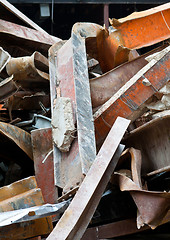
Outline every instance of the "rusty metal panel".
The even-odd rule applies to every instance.
[[[58,194],[57,189],[57,188],[54,183],[54,172],[53,153],[52,136],[52,132],[51,128],[47,128],[49,129],[42,129],[34,130],[31,132],[31,136],[33,149],[34,167],[35,171],[35,175],[37,182],[39,188],[40,186],[45,203],[57,203]]]
[[[96,209],[101,197],[104,190],[116,165],[124,146],[120,145],[119,144],[130,122],[130,121],[119,117],[116,121],[108,135],[96,158],[86,176],[70,205],[67,209],[62,217],[59,221],[54,230],[47,239],[49,240],[51,239],[64,240],[68,239],[69,240],[81,239]]]
[[[125,142],[126,146],[130,147],[134,147],[141,150],[142,156],[142,174],[144,175],[154,171],[159,172],[164,171],[165,169],[170,167],[170,143],[169,139],[170,133],[170,116],[166,116],[152,120],[145,124],[130,132],[127,136]]]
[[[145,108],[144,103],[154,94],[162,87],[164,86],[169,79],[170,63],[170,58],[169,47],[165,48],[168,52],[167,54],[165,50],[162,50],[163,56],[161,56],[161,52],[159,52],[159,56],[160,60],[156,60],[154,59],[145,66],[135,75],[112,97],[104,104],[102,106],[99,110],[95,112],[94,117],[96,133],[96,140],[99,144],[105,138],[115,120],[117,116],[125,117],[133,121],[143,113],[142,110]],[[149,84],[147,85],[143,82],[147,80]]]
[[[36,30],[19,25],[6,21],[0,19],[0,41],[1,47],[3,47],[11,56],[15,57],[20,57],[33,54],[36,50],[47,56],[47,52],[50,47],[56,42],[52,37],[52,36],[42,33]]]
[[[13,183],[13,184],[0,188],[0,211],[2,212],[16,210],[29,207],[38,205],[42,205],[44,203],[41,191],[37,186],[36,182],[35,177],[31,177],[24,179]],[[37,220],[19,224],[15,224],[10,226],[0,228],[0,238],[3,239],[25,239],[29,237],[33,237],[38,235],[42,235],[50,233],[52,229],[52,222],[50,217],[46,218],[42,218],[41,220]],[[4,233],[5,231],[8,231],[4,234]],[[27,230],[28,232],[25,231]]]

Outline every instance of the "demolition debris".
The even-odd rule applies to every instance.
[[[121,19],[110,19],[111,26],[107,28],[94,23],[75,23],[72,29],[70,39],[63,40],[48,34],[5,0],[1,0],[1,4],[30,27],[22,26],[4,19],[0,19],[0,141],[1,145],[0,174],[0,239],[9,239],[16,240],[20,239],[77,240],[92,240],[114,238],[157,228],[170,222],[170,84],[170,7],[169,3],[141,12],[137,12]],[[146,46],[150,46],[150,51],[147,50]]]

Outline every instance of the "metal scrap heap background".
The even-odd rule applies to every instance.
[[[63,40],[50,35],[20,12],[6,0],[0,0],[1,5],[25,24],[21,25],[0,18],[0,143],[1,147],[0,160],[0,239],[6,239],[19,240],[23,239],[74,240],[92,240],[113,238],[146,231],[153,228],[153,233],[162,226],[169,226],[170,218],[170,50],[169,42],[170,34],[170,3],[165,4],[142,12],[136,12],[122,19],[110,19],[110,28],[93,23],[77,23],[73,25],[70,38]]]

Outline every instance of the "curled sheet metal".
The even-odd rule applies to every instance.
[[[6,68],[8,75],[14,75],[15,79],[23,85],[25,81],[32,82],[44,82],[48,84],[49,83],[48,64],[48,60],[41,54],[37,52],[35,52],[30,56],[25,57],[11,58],[11,59],[7,65]]]
[[[116,20],[117,19],[113,19],[110,21],[112,25],[120,34],[120,36],[123,42],[125,47],[132,49],[137,49],[151,45],[160,42],[169,38],[170,36],[170,3],[168,3],[163,5],[140,12],[135,12],[128,16],[124,18]],[[114,34],[114,32],[112,37],[113,39]]]
[[[7,123],[0,122],[0,134],[2,134],[4,135],[11,140],[27,154],[30,158],[31,159],[33,159],[32,147],[31,140],[31,135],[27,132],[17,127]]]
[[[19,89],[19,85],[18,87],[16,83],[15,83],[13,75],[12,76],[0,82],[0,101],[2,101],[10,97],[16,93]]]
[[[164,223],[170,220],[170,192],[166,192],[150,191],[146,190],[146,187],[143,187],[141,181],[141,174],[140,176],[142,159],[140,151],[133,148],[129,148],[131,149],[126,150],[123,156],[123,160],[127,160],[130,153],[131,165],[131,171],[126,169],[122,169],[114,173],[114,177],[113,179],[117,182],[119,186],[121,191],[129,191],[132,197],[135,202],[138,209],[137,223],[137,227],[140,228],[145,225],[145,224],[149,226],[153,229],[159,225]]]
[[[128,61],[129,57],[130,49],[127,49],[129,48],[123,46],[123,42],[119,33],[115,30],[113,31],[114,35],[109,33],[108,29],[104,28],[98,33],[97,38],[97,44],[98,58],[100,65],[101,68],[104,73],[123,63]]]
[[[5,212],[0,213],[0,227],[9,225],[15,223],[20,223],[22,222],[29,221],[45,217],[49,216],[54,215],[54,214],[58,216],[58,220],[61,214],[65,211],[68,206],[70,202],[70,200],[69,200],[56,204],[47,204],[40,206],[30,207],[28,208],[11,211]]]
[[[4,50],[1,46],[0,49],[0,72],[1,72],[9,61],[11,57],[8,52],[4,51]]]
[[[137,49],[155,44],[164,40],[170,38],[170,2],[161,6],[148,10],[141,12],[135,13],[125,18],[117,20],[113,19],[110,21],[113,27],[110,32],[105,28],[101,31],[99,33],[97,37],[97,45],[99,60],[101,67],[104,72],[108,71],[112,69],[116,66],[125,62],[128,61],[129,54],[131,49]]]

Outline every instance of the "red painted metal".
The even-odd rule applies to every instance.
[[[46,128],[48,129],[41,129],[35,130],[31,132],[31,136],[33,149],[33,155],[34,161],[35,175],[37,182],[38,187],[40,187],[44,198],[45,203],[49,203],[54,204],[52,203],[57,203],[58,193],[57,189],[54,183],[54,170],[53,155],[52,136],[52,132],[51,128]]]

